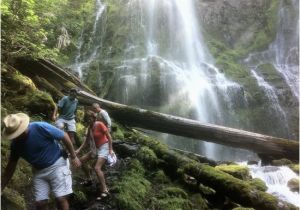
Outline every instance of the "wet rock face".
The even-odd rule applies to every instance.
[[[203,1],[198,1],[197,6],[199,18],[204,28],[211,34],[218,34],[219,38],[229,45],[232,46],[240,42],[246,42],[251,40],[255,36],[254,32],[263,27],[263,26],[266,21],[266,10],[269,6],[272,0],[255,0],[251,1],[245,0],[226,0],[220,1],[216,0],[210,1],[205,0]]]
[[[299,194],[299,179],[295,178],[294,178],[290,180],[289,181],[287,184],[287,185],[290,189],[290,190],[294,192],[298,192]]]

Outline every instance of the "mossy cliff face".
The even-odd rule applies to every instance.
[[[290,1],[264,0],[257,0],[211,1],[199,0],[194,2],[196,12],[205,43],[214,58],[215,64],[225,76],[241,85],[239,93],[232,93],[237,97],[230,103],[234,104],[234,111],[228,111],[227,126],[235,127],[281,137],[298,139],[298,131],[298,106],[282,76],[274,68],[273,64],[269,63],[258,66],[257,70],[262,74],[267,82],[279,90],[279,102],[287,116],[287,123],[282,121],[280,116],[274,115],[274,110],[269,108],[272,104],[266,94],[244,62],[249,54],[266,50],[276,37],[278,12],[281,7],[288,5]],[[175,88],[176,76],[170,69],[162,67],[161,62],[157,57],[145,58],[147,29],[139,26],[146,20],[147,12],[146,3],[139,4],[131,1],[124,1],[115,0],[111,1],[103,1],[106,7],[97,26],[97,37],[90,36],[84,36],[84,40],[81,55],[88,60],[94,48],[98,47],[94,59],[84,68],[83,79],[98,95],[114,101],[141,106],[170,113],[175,112],[189,117],[194,115],[194,110],[182,100],[169,102],[174,99],[173,95],[180,92],[180,88]],[[157,6],[154,11],[159,22],[153,36],[159,37],[159,51],[163,56],[170,49],[164,45],[170,41],[166,35],[167,19],[165,13],[160,11],[162,6]],[[85,31],[91,35],[89,31],[93,29],[93,23],[91,22],[86,25]],[[220,106],[227,110],[228,104],[220,103]],[[288,134],[287,128],[282,124],[287,124],[291,128]],[[97,44],[91,44],[93,39],[98,40]],[[147,73],[141,71],[147,66]],[[239,121],[238,125],[234,122],[235,118]],[[178,38],[181,32],[177,31],[173,33],[179,33]],[[221,102],[222,97],[218,96]]]

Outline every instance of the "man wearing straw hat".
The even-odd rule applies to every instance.
[[[29,116],[23,113],[18,113],[6,116],[3,121],[4,129],[2,137],[9,140],[12,140],[10,157],[1,180],[1,190],[3,191],[9,181],[15,172],[18,160],[21,157],[31,164],[33,168],[33,184],[34,194],[36,202],[36,206],[38,210],[47,209],[47,205],[49,197],[50,189],[52,190],[56,199],[57,209],[60,210],[68,210],[70,207],[66,196],[72,193],[72,178],[67,159],[62,157],[62,153],[55,139],[58,140],[62,140],[70,154],[71,162],[75,167],[79,167],[81,164],[75,153],[74,149],[68,134],[45,122],[29,122],[30,120]]]

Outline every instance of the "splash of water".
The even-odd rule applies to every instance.
[[[274,195],[280,199],[288,202],[300,207],[300,203],[299,194],[298,192],[292,192],[287,185],[289,180],[294,179],[292,178],[300,179],[300,177],[288,167],[284,166],[279,167],[275,166],[261,166],[260,163],[256,165],[248,165],[252,178],[258,178],[264,181],[268,187],[267,192]],[[240,164],[244,165],[247,163],[242,163]]]

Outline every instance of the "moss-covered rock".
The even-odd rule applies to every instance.
[[[267,184],[262,180],[258,178],[255,178],[247,182],[249,183],[249,184],[253,186],[257,189],[261,191],[265,191],[269,188],[265,185]]]
[[[155,173],[153,177],[153,181],[156,183],[161,184],[169,183],[170,181],[170,180],[165,174],[163,170],[159,170],[156,172]]]
[[[292,192],[298,192],[299,194],[299,179],[297,178],[292,178],[292,179],[288,181],[287,185],[290,189]]]
[[[3,194],[1,197],[1,209],[4,210],[13,210],[11,209],[18,210],[27,210],[26,205],[24,197],[17,191],[13,189],[9,188],[7,188],[3,193]]]
[[[283,159],[275,160],[272,161],[272,165],[277,166],[282,166],[292,164],[292,161],[284,158]]]
[[[249,169],[247,166],[237,165],[230,165],[222,164],[215,167],[215,168],[222,171],[227,173],[237,178],[244,180],[246,180],[250,178]]]
[[[150,168],[150,169],[156,167],[159,162],[159,160],[156,155],[153,151],[153,150],[146,146],[144,146],[140,148],[136,155],[137,158],[143,163],[145,167]]]
[[[124,134],[123,132],[124,128],[122,128],[122,126],[116,123],[113,123],[112,126],[112,133],[111,131],[112,135],[113,140],[114,139],[123,140],[124,138]]]
[[[120,181],[113,186],[112,190],[116,192],[116,202],[119,209],[138,210],[143,210],[146,195],[150,189],[151,184],[148,180],[144,178],[144,175],[145,171],[143,167],[139,161],[135,159],[133,159],[130,164],[129,166],[129,170],[127,171],[121,176]]]
[[[288,167],[296,173],[299,174],[299,164],[289,164]]]

